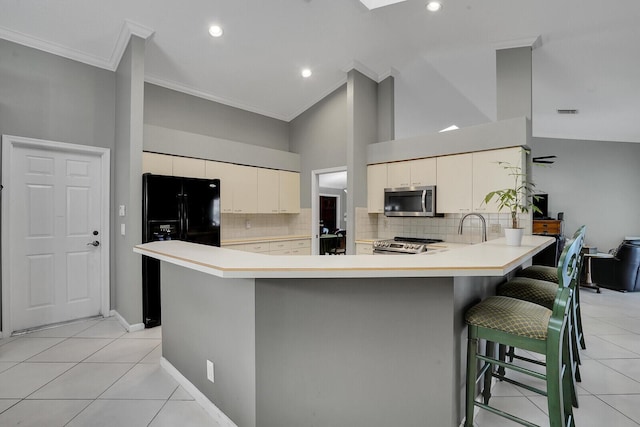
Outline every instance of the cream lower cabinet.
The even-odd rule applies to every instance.
[[[375,164],[367,166],[367,189],[368,211],[370,213],[384,213],[384,189],[387,188],[387,164]]]
[[[356,255],[373,255],[373,247],[372,243],[356,243]]]

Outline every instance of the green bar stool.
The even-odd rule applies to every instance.
[[[556,267],[537,265],[532,265],[516,273],[517,277],[535,279],[558,284],[558,276]],[[584,336],[581,316],[580,301],[579,283],[576,283],[573,296],[573,307],[572,309],[574,320],[576,339],[582,349],[586,349],[586,344]],[[552,303],[555,292],[551,292],[551,287],[540,285],[534,285],[539,287],[540,289],[536,291],[522,291],[524,300],[535,302],[550,308]],[[573,239],[577,238],[581,233],[584,239],[585,226],[583,224],[574,234]],[[581,270],[583,257],[581,256],[579,260],[578,271],[578,275]],[[509,296],[518,298],[517,294],[518,290],[513,290]],[[539,299],[540,302],[533,301],[527,297]],[[534,293],[537,295],[530,295]]]
[[[487,389],[490,385],[493,377],[547,396],[549,418],[551,427],[566,427],[575,426],[572,404],[575,397],[573,377],[571,370],[570,329],[572,289],[569,285],[577,274],[577,266],[582,239],[578,238],[571,242],[563,252],[558,272],[561,285],[555,287],[556,293],[552,310],[535,303],[503,296],[492,296],[469,309],[465,316],[468,327],[466,406],[465,427],[472,427],[475,407],[487,410],[525,426],[536,427],[535,425],[516,416],[489,406],[490,393]],[[494,343],[502,347],[507,346],[545,355],[545,362],[531,361],[545,367],[544,375],[493,356]],[[516,371],[546,381],[546,390],[541,390],[514,380],[494,370],[494,366]],[[483,402],[476,401],[476,384],[484,377]],[[485,354],[478,351],[478,340],[485,340],[487,344]],[[479,362],[483,363],[478,371]]]

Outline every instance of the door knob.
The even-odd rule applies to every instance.
[[[94,241],[86,244],[89,246],[90,245],[96,247],[100,245],[100,242],[96,240]]]

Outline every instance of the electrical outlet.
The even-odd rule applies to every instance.
[[[490,224],[490,233],[497,234],[501,232],[501,227],[499,223],[493,223],[495,224]]]
[[[119,205],[119,215],[120,217],[124,217],[126,213],[126,210],[125,205]]]
[[[245,225],[246,229],[250,229],[251,227],[251,222],[248,220],[246,220]]]
[[[208,360],[207,361],[206,365],[207,367],[207,379],[213,383],[214,383],[214,365],[212,361]]]

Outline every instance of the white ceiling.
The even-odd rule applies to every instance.
[[[167,0],[0,0],[0,37],[111,70],[118,60],[118,40],[126,20],[154,31],[147,43],[145,66],[146,81],[287,121],[292,119],[346,81],[346,71],[355,67],[378,82],[392,73],[396,79],[396,138],[400,138],[437,131],[452,124],[462,127],[495,120],[495,48],[542,36],[542,46],[533,51],[533,136],[640,142],[640,0],[613,0],[606,2],[591,0],[483,0],[443,0],[443,10],[436,14],[425,11],[426,0],[410,0],[370,11],[358,0],[190,0],[186,2]],[[206,31],[213,22],[223,26],[225,33],[220,39],[211,38]],[[577,108],[580,113],[574,116],[558,116],[556,108]],[[314,74],[306,80],[299,76],[302,67],[310,67]]]

